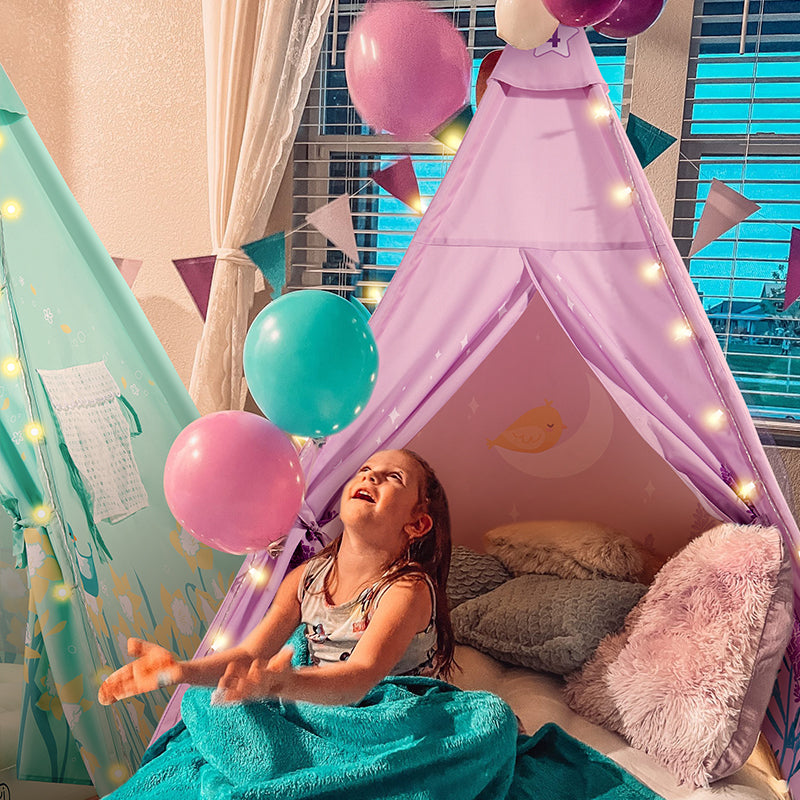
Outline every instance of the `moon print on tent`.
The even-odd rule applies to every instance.
[[[600,459],[610,443],[613,426],[613,411],[611,402],[604,388],[593,376],[587,375],[589,390],[588,408],[585,417],[571,436],[559,445],[561,430],[554,418],[561,420],[557,410],[548,405],[533,409],[521,417],[490,445],[511,466],[520,471],[535,477],[550,478],[561,478],[577,474],[589,468]],[[546,426],[540,437],[543,446],[535,450],[530,447],[526,450],[518,446],[511,446],[518,437],[512,433],[519,428],[521,433],[531,424],[531,420],[538,420]],[[533,431],[528,429],[524,434],[532,443]],[[553,428],[546,428],[547,424],[553,424]]]

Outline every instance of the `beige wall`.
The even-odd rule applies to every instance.
[[[82,208],[111,255],[143,259],[143,266],[133,290],[187,386],[202,321],[170,259],[208,254],[211,246],[208,220],[203,45],[200,0],[3,0],[0,30],[0,59],[27,108],[31,119]]]

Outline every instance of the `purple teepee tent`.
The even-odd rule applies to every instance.
[[[382,368],[367,410],[345,431],[329,439],[319,452],[306,451],[308,488],[303,524],[293,529],[266,591],[243,579],[230,591],[215,626],[237,639],[263,616],[295,547],[330,513],[344,482],[375,449],[413,445],[434,463],[450,494],[457,542],[475,542],[483,529],[518,518],[594,518],[614,523],[666,555],[717,519],[778,525],[793,552],[799,540],[798,530],[769,465],[748,412],[635,155],[614,112],[583,31],[561,25],[557,36],[534,51],[504,50],[465,139],[371,323],[379,348]],[[264,554],[248,558],[241,575],[273,562]],[[176,699],[162,720],[161,731],[177,719]],[[796,713],[785,675],[777,684]],[[784,761],[791,765],[793,743],[787,743]],[[770,731],[776,745],[782,734]]]

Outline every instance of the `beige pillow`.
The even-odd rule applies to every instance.
[[[627,536],[603,524],[587,521],[546,520],[518,522],[493,529],[485,534],[484,539],[487,552],[497,557],[513,575],[534,574],[551,574],[566,578],[611,578],[649,584],[663,561]]]

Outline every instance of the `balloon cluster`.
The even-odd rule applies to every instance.
[[[181,431],[169,451],[164,472],[164,491],[170,509],[180,525],[199,540],[219,550],[239,554],[263,549],[289,531],[302,503],[305,481],[297,452],[288,434],[320,439],[342,430],[363,410],[372,393],[378,372],[378,351],[365,314],[357,305],[326,291],[298,291],[283,296],[268,305],[255,319],[247,334],[244,349],[244,370],[251,395],[267,418],[243,411],[223,411],[200,417]]]
[[[499,37],[518,49],[533,49],[543,44],[551,38],[559,23],[575,27],[592,26],[599,33],[609,38],[624,39],[640,34],[652,26],[664,9],[667,0],[496,0],[495,17]]]

